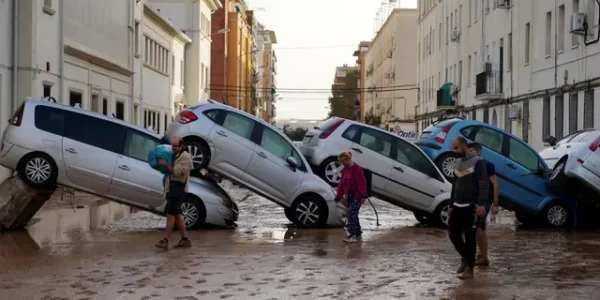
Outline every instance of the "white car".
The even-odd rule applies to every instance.
[[[600,192],[600,150],[598,149],[600,145],[600,130],[596,129],[585,129],[571,134],[563,138],[558,143],[552,135],[545,140],[550,146],[538,153],[552,170],[549,178],[551,187],[559,187],[566,183],[569,178],[576,178],[590,187]]]
[[[174,122],[170,124],[165,135],[166,140],[175,136],[183,138],[185,146],[192,156],[195,169],[207,168],[282,206],[288,219],[299,226],[308,227],[319,227],[324,225],[343,226],[346,209],[343,205],[334,201],[335,193],[329,185],[313,173],[306,160],[288,137],[281,131],[264,121],[252,115],[223,104],[210,100],[192,107],[179,113]]]
[[[342,166],[337,159],[338,153],[350,149],[353,153],[353,160],[366,169],[372,171],[372,192],[380,198],[393,204],[414,212],[416,218],[421,222],[426,222],[438,225],[446,225],[448,217],[447,210],[447,204],[450,198],[451,186],[432,161],[419,147],[397,135],[375,127],[349,120],[335,117],[325,121],[306,133],[301,149],[304,155],[319,176],[325,179],[332,186],[337,185],[340,179]]]

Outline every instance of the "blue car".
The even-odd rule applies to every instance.
[[[575,226],[578,213],[575,202],[562,196],[551,192],[548,187],[547,172],[548,168],[545,162],[534,149],[517,137],[494,126],[474,120],[467,120],[459,118],[452,118],[439,121],[431,125],[423,131],[415,143],[431,158],[446,177],[452,182],[454,158],[451,145],[454,138],[459,135],[464,137],[468,140],[478,142],[483,146],[482,157],[495,165],[500,188],[500,206],[515,212],[518,220],[525,224],[533,224],[542,221],[552,227],[562,227]]]

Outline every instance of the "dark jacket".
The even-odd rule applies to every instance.
[[[489,192],[489,179],[487,173],[485,162],[478,156],[472,153],[468,153],[465,157],[456,160],[454,168],[454,181],[452,187],[450,204],[473,204],[483,206],[488,202]]]

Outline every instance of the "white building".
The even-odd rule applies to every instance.
[[[257,42],[256,52],[257,62],[257,81],[259,105],[257,107],[256,115],[266,121],[270,123],[274,122],[276,114],[275,106],[276,104],[275,94],[272,93],[272,89],[276,89],[277,59],[273,45],[277,43],[277,40],[275,31],[267,30],[265,28],[262,24],[258,23],[257,28],[256,42]]]
[[[184,95],[185,87],[185,67],[187,63],[185,59],[185,47],[191,42],[190,38],[177,28],[155,8],[146,2],[143,12],[141,40],[136,48],[143,58],[143,68],[140,72],[142,97],[138,103],[136,98],[134,112],[137,117],[136,124],[146,127],[151,127],[159,133],[164,133],[175,114],[179,112],[186,103],[180,101],[185,99]]]
[[[600,108],[594,105],[594,91],[600,84],[600,69],[591,67],[600,61],[598,18],[600,13],[597,0],[560,0],[554,1],[512,0],[449,0],[445,1],[419,0],[419,40],[418,73],[420,86],[417,130],[421,130],[440,116],[457,115],[490,123],[510,132],[528,142],[539,151],[544,147],[543,138],[549,135],[561,137],[580,129],[599,126],[596,116]]]
[[[367,90],[364,102],[365,120],[371,115],[381,118],[381,128],[388,124],[390,129],[408,132],[414,131],[415,122],[414,118],[417,101],[417,76],[415,72],[409,70],[417,70],[417,29],[418,11],[414,9],[407,9],[395,8],[389,15],[384,24],[380,27],[367,52],[365,59],[365,86]]]
[[[186,62],[184,70],[185,74],[185,88],[184,92],[185,98],[180,100],[188,106],[209,99],[210,72],[211,58],[211,36],[215,34],[225,33],[223,30],[211,31],[211,16],[214,12],[222,7],[221,1],[217,0],[148,0],[153,6],[159,10],[161,14],[169,18],[173,24],[191,38],[191,44],[188,45],[185,52]]]

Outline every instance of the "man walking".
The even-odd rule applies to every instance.
[[[489,266],[488,251],[488,240],[486,232],[487,215],[491,212],[495,216],[499,210],[499,185],[496,174],[495,167],[492,163],[486,160],[483,160],[485,164],[490,186],[488,198],[488,201],[485,206],[486,216],[477,218],[477,232],[476,234],[479,251],[476,258],[475,263],[476,266]],[[476,142],[474,142],[469,144],[469,148],[480,157],[482,152],[482,145]]]
[[[173,230],[175,223],[181,234],[181,239],[177,245],[175,245],[176,248],[191,247],[191,242],[187,237],[184,218],[182,214],[181,203],[187,191],[187,187],[191,169],[193,164],[190,154],[184,151],[182,138],[174,137],[171,141],[173,153],[173,166],[169,165],[165,158],[160,158],[159,164],[164,166],[168,169],[169,175],[166,181],[165,186],[167,204],[165,208],[165,212],[167,216],[167,223],[165,237],[156,244],[156,248],[168,249],[168,240]]]
[[[486,215],[484,206],[487,201],[489,185],[486,169],[483,160],[474,153],[470,152],[466,139],[458,135],[453,141],[452,146],[454,152],[457,157],[454,168],[454,179],[449,207],[449,236],[454,246],[461,257],[461,264],[458,270],[459,278],[463,279],[472,278],[476,251],[476,243],[477,215],[483,217]]]

